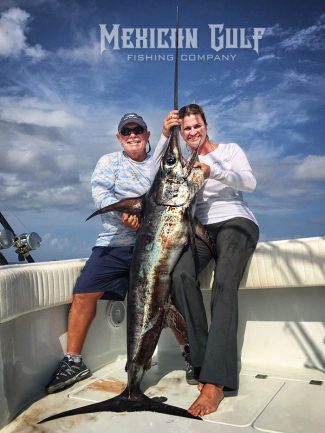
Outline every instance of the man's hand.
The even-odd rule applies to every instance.
[[[121,217],[123,224],[132,229],[136,230],[140,227],[140,223],[139,219],[136,215],[132,215],[122,212]]]
[[[210,166],[204,163],[200,162],[195,162],[193,166],[195,168],[201,168],[203,175],[205,179],[209,178],[210,174]]]

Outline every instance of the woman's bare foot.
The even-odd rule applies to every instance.
[[[203,416],[216,411],[220,403],[224,397],[223,386],[219,385],[211,384],[207,383],[202,386],[200,395],[190,407],[188,410],[188,412],[195,416]]]

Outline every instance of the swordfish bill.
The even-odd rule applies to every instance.
[[[121,394],[108,400],[71,410],[46,418],[43,422],[67,416],[96,412],[111,411],[115,412],[150,411],[196,419],[202,419],[192,415],[185,409],[165,404],[161,400],[148,398],[140,389],[142,378],[151,365],[151,360],[162,330],[168,320],[168,311],[176,308],[171,305],[170,292],[171,274],[182,253],[193,238],[193,229],[197,223],[193,220],[191,207],[196,194],[204,184],[204,178],[200,168],[193,168],[194,160],[189,164],[183,164],[179,142],[178,127],[174,127],[157,173],[150,189],[143,197],[126,199],[95,212],[92,216],[116,210],[120,210],[139,215],[141,219],[141,225],[138,231],[130,271],[130,282],[127,303],[127,386]],[[175,89],[177,89],[177,69],[176,67],[175,82]],[[176,43],[176,53],[179,48]]]

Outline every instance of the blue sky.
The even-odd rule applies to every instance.
[[[179,96],[180,106],[194,101],[201,104],[206,111],[210,138],[215,142],[238,142],[246,151],[258,181],[256,193],[244,195],[260,223],[261,240],[284,239],[325,235],[325,211],[324,98],[325,89],[324,66],[324,47],[325,11],[324,2],[245,0],[235,2],[223,1],[125,1],[1,0],[0,10],[0,208],[17,232],[36,231],[44,238],[41,249],[33,254],[36,260],[62,259],[88,256],[101,227],[99,218],[86,223],[85,219],[93,210],[89,180],[95,165],[101,155],[120,149],[115,137],[117,122],[125,112],[136,111],[143,115],[151,129],[151,144],[155,144],[160,134],[162,119],[172,107],[173,62],[167,61],[144,61],[128,59],[128,55],[173,55],[173,49],[127,49],[113,50],[109,44],[101,56],[99,24],[106,24],[109,31],[114,23],[122,28],[174,28],[176,3],[180,8],[180,27],[198,28],[198,48],[179,50],[185,56],[192,55],[192,61],[180,61]],[[267,28],[259,44],[259,54],[251,49],[223,49],[217,52],[211,48],[209,24],[224,24],[224,28],[246,28],[246,38],[251,40],[253,28]],[[7,258],[15,258],[12,250],[4,252]],[[214,60],[205,60],[209,54]]]

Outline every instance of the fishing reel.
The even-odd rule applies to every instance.
[[[40,247],[42,239],[36,232],[27,233],[23,233],[19,235],[16,234],[13,229],[8,222],[4,215],[0,211],[0,224],[4,227],[0,232],[0,250],[9,248],[13,246],[17,248],[15,251],[18,255],[18,260],[23,261],[25,260],[30,263],[34,263],[34,260],[30,254],[30,251],[35,250]],[[0,251],[0,265],[4,265],[8,264],[7,260]]]
[[[0,250],[9,248],[14,245],[15,238],[13,234],[10,230],[6,229],[4,229],[0,231]]]
[[[42,239],[36,232],[32,232],[30,233],[24,233],[20,235],[15,238],[15,245],[17,249],[15,251],[16,253],[25,257],[29,255],[30,251],[38,249],[40,247]]]
[[[26,233],[21,234],[17,236],[11,230],[7,229],[2,229],[0,232],[0,250],[8,249],[13,246],[17,248],[15,251],[18,255],[19,261],[24,261],[25,259],[29,262],[34,262],[33,258],[30,255],[30,251],[38,249],[40,247],[42,239],[36,232]],[[9,264],[8,263],[4,256],[0,252],[0,264],[3,265]]]

